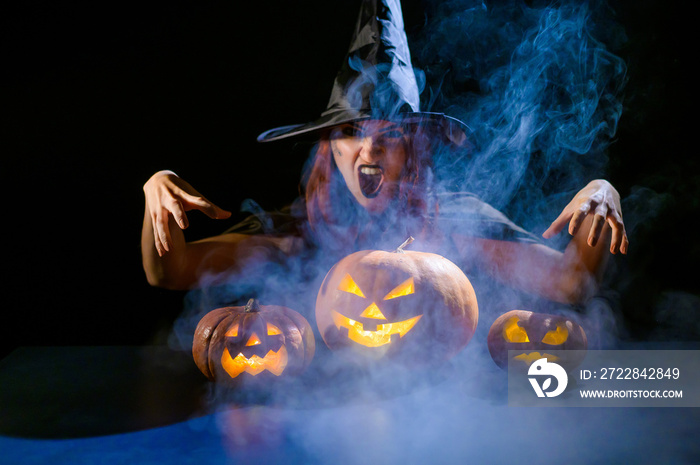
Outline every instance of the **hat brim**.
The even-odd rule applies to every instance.
[[[316,136],[318,132],[343,124],[359,121],[380,118],[367,114],[352,114],[346,111],[323,114],[319,119],[309,123],[277,127],[261,133],[257,138],[257,142],[270,142],[303,135]],[[426,123],[437,124],[440,132],[456,145],[463,145],[472,131],[465,123],[455,118],[441,113],[427,112],[407,112],[398,114],[391,120],[398,120],[405,123],[413,123],[422,124]]]

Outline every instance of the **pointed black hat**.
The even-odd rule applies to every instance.
[[[440,132],[454,142],[461,143],[464,139],[468,127],[459,120],[440,113],[421,112],[419,108],[419,90],[412,64],[399,0],[363,0],[355,30],[347,56],[336,77],[327,107],[318,119],[309,123],[278,127],[264,132],[257,137],[260,142],[272,141],[312,132],[349,122],[367,119],[379,119],[429,123],[437,126]]]

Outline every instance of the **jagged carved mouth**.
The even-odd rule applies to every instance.
[[[382,168],[377,165],[362,165],[358,167],[358,176],[360,188],[363,195],[368,198],[375,198],[381,191],[384,178],[384,174]]]
[[[249,358],[240,353],[233,359],[228,349],[224,349],[221,361],[223,368],[233,379],[244,372],[248,373],[254,376],[265,370],[269,371],[275,375],[280,376],[286,367],[288,362],[288,354],[286,349],[283,344],[277,352],[270,350],[263,358],[255,354]]]
[[[411,330],[421,317],[421,315],[402,321],[391,323],[378,324],[376,331],[365,330],[363,323],[356,321],[345,316],[336,311],[332,311],[333,322],[338,329],[343,327],[348,329],[348,338],[357,343],[369,347],[379,347],[390,343],[392,339],[392,335],[398,335],[398,337],[402,337]]]

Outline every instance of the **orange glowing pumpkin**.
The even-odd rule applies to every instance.
[[[587,340],[585,332],[579,324],[564,316],[544,314],[521,310],[513,310],[498,317],[490,328],[487,339],[488,349],[493,360],[500,368],[507,369],[509,361],[509,350],[521,351],[512,360],[517,366],[528,367],[535,361],[541,358],[546,358],[550,362],[556,362],[562,366],[568,371],[581,363],[587,348]],[[556,351],[557,355],[553,355],[551,351]]]
[[[225,307],[213,310],[201,319],[195,332],[193,343],[193,357],[200,371],[211,380],[227,381],[239,378],[239,376],[268,377],[291,376],[299,374],[310,364],[315,352],[315,342],[312,330],[307,320],[298,313],[288,308],[279,306],[261,306],[256,299],[250,299],[245,307]]]
[[[319,331],[325,343],[332,350],[350,348],[355,352],[375,358],[389,357],[411,363],[440,361],[451,357],[467,345],[475,331],[478,319],[477,300],[471,283],[460,269],[449,260],[436,254],[402,250],[408,241],[394,251],[367,250],[354,253],[342,259],[328,272],[318,293],[316,304],[316,320]]]

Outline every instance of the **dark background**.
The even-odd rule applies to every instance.
[[[1,100],[4,262],[0,357],[19,345],[75,345],[142,344],[163,342],[182,307],[184,293],[150,288],[142,272],[139,247],[143,208],[142,184],[158,169],[173,169],[218,205],[238,213],[242,199],[252,198],[264,208],[279,207],[295,198],[306,149],[288,142],[257,144],[257,134],[274,126],[311,121],[325,108],[332,81],[347,47],[358,9],[358,1],[252,2],[217,1],[121,2],[55,2],[30,0],[3,5],[0,17]],[[641,208],[652,210],[632,232],[629,256],[617,260],[620,269],[635,271],[622,284],[621,304],[626,338],[698,340],[698,284],[694,270],[700,254],[694,222],[700,212],[700,172],[693,143],[696,137],[694,106],[696,45],[695,24],[688,10],[667,8],[668,2],[627,0],[610,2],[629,39],[616,51],[629,65],[624,110],[615,141],[610,148],[609,178],[625,198],[644,186],[648,201]],[[188,238],[198,238],[221,232],[235,221],[214,222],[194,212]],[[408,36],[422,21],[421,3],[403,4]]]

